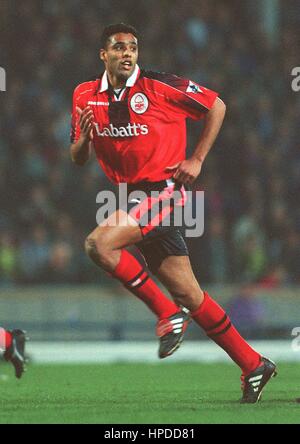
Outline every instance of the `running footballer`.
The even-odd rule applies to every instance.
[[[179,346],[191,318],[221,347],[242,370],[243,394],[242,403],[254,403],[259,400],[264,386],[276,372],[275,364],[255,351],[239,334],[224,311],[207,292],[201,289],[193,273],[186,244],[180,230],[174,225],[166,227],[163,223],[165,217],[174,215],[174,206],[184,206],[186,201],[185,193],[186,187],[192,184],[200,174],[203,163],[221,128],[226,108],[217,93],[193,81],[181,78],[176,75],[142,70],[138,65],[138,35],[134,27],[120,23],[106,27],[101,38],[100,57],[106,70],[95,80],[80,84],[74,91],[73,102],[71,140],[71,158],[77,165],[85,165],[94,149],[99,165],[114,184],[127,183],[129,193],[136,190],[145,191],[147,198],[143,200],[132,199],[126,209],[119,208],[89,234],[86,240],[86,252],[97,265],[124,284],[127,289],[145,303],[157,318],[157,334],[160,339],[159,357],[164,358],[172,354]],[[204,126],[192,156],[186,159],[186,118],[204,121]],[[148,270],[155,274],[172,296],[172,302],[155,283]],[[146,261],[141,261],[128,247],[136,246]],[[146,220],[142,217],[151,210],[156,210],[152,216]],[[154,198],[149,194],[154,191],[158,192],[160,197]],[[160,204],[165,201],[169,204],[162,209]],[[117,225],[111,222],[117,220]]]

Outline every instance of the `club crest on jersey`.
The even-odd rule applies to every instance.
[[[149,105],[149,101],[146,95],[142,93],[135,93],[132,97],[130,101],[130,105],[133,111],[138,114],[142,114],[147,111]]]
[[[189,84],[187,88],[186,92],[191,92],[196,94],[200,92],[204,92],[200,89],[200,87],[194,83],[190,81],[189,80]]]

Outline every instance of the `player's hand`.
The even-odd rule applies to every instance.
[[[166,168],[166,171],[170,171],[174,170],[173,179],[177,182],[184,185],[185,184],[190,185],[196,180],[200,173],[202,167],[202,163],[199,159],[195,158],[192,158],[185,160],[174,165]]]
[[[81,137],[86,141],[92,141],[93,139],[94,116],[93,112],[90,106],[85,107],[83,110],[77,106],[76,109],[77,113],[79,117],[79,124],[81,133]]]

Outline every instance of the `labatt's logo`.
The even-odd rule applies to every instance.
[[[95,122],[95,127],[97,135],[101,137],[131,137],[143,135],[147,135],[149,131],[148,130],[148,126],[144,124],[128,123],[128,125],[126,126],[114,127],[114,125],[110,124],[102,129],[100,129],[99,124]]]

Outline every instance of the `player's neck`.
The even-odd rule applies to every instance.
[[[110,84],[111,85],[113,89],[122,89],[126,84],[126,79],[121,79],[115,76],[111,75],[108,72],[108,77]]]

